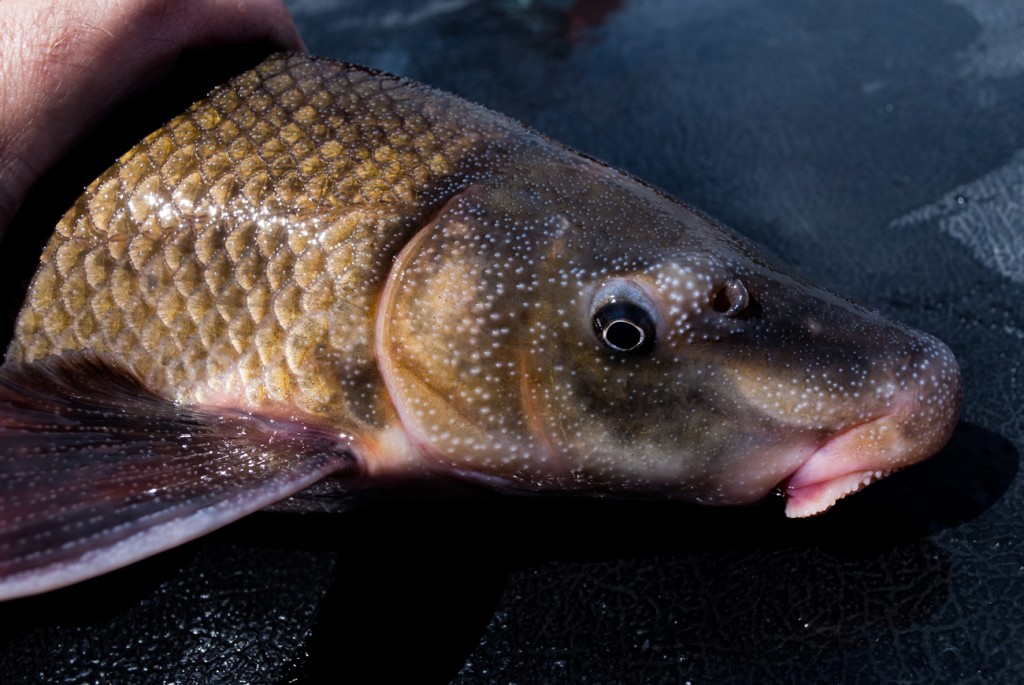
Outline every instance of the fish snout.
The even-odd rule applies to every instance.
[[[958,420],[963,386],[962,374],[954,353],[943,341],[925,333],[915,332],[918,339],[902,372],[901,380],[906,393],[914,398],[912,409],[907,416],[905,433],[919,441],[925,457],[941,449],[948,440]]]
[[[809,456],[784,483],[787,517],[804,517],[822,512],[840,499],[897,470],[924,460],[942,448],[948,440],[958,419],[962,389],[962,378],[956,358],[948,346],[933,336],[915,331],[908,331],[909,339],[904,354],[892,356],[892,365],[887,374],[889,380],[877,384],[876,396],[883,399],[878,411],[867,418],[842,426],[825,436]]]

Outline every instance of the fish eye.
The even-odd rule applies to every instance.
[[[628,300],[612,300],[600,306],[595,313],[593,321],[596,334],[605,345],[616,352],[626,352],[645,355],[653,349],[655,341],[655,326],[652,316],[643,306]]]
[[[739,315],[746,309],[750,301],[749,293],[740,279],[733,278],[725,282],[715,295],[712,301],[712,306],[715,311],[731,317]]]
[[[629,277],[614,276],[602,283],[591,299],[591,322],[596,337],[608,348],[616,352],[637,355],[649,354],[655,347],[659,316],[658,310],[651,294],[642,284]]]
[[[603,343],[617,352],[634,352],[640,354],[650,351],[654,346],[654,322],[650,315],[642,306],[627,300],[614,300],[600,306],[594,314],[594,330]]]

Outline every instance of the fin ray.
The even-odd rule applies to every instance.
[[[8,364],[0,368],[0,600],[42,592],[106,572],[187,541],[291,495],[329,475],[359,470],[350,437],[293,419],[281,420],[230,409],[179,406],[147,389],[128,369],[97,355],[74,352],[26,364]]]

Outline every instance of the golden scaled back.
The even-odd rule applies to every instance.
[[[66,350],[88,349],[117,358],[134,370],[152,389],[184,402],[232,401],[242,406],[273,406],[318,416],[379,424],[384,406],[372,349],[372,319],[378,293],[393,256],[424,221],[495,115],[424,87],[362,69],[299,55],[280,55],[225,84],[141,142],[93,182],[56,227],[19,318],[8,360],[32,361]]]

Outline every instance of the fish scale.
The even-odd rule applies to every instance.
[[[91,185],[59,224],[47,249],[7,359],[30,362],[70,348],[104,351],[126,361],[150,387],[182,401],[200,402],[219,394],[240,395],[249,408],[275,403],[315,416],[380,424],[382,386],[339,386],[333,379],[351,376],[374,377],[369,322],[392,253],[419,227],[435,196],[439,178],[449,177],[483,137],[472,129],[478,108],[457,102],[441,108],[371,71],[350,70],[294,56],[271,60],[221,88],[144,140]]]

